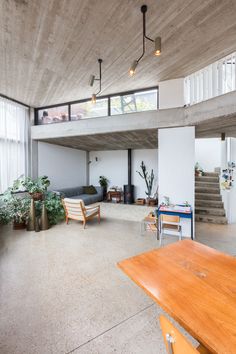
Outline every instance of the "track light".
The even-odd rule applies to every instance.
[[[141,5],[141,11],[143,15],[143,50],[141,55],[138,59],[133,62],[129,70],[129,75],[132,76],[136,73],[135,72],[137,66],[139,62],[143,57],[145,53],[146,49],[145,43],[146,44],[145,40],[148,40],[154,43],[155,45],[154,55],[157,56],[161,55],[161,37],[156,37],[155,40],[154,40],[150,38],[146,35],[146,19],[147,5],[143,5],[142,7]]]
[[[138,61],[136,60],[134,60],[129,70],[129,75],[132,76],[135,74],[135,71],[138,64]]]
[[[156,56],[160,56],[161,54],[161,37],[156,37],[155,40],[155,48],[154,55]]]
[[[99,67],[99,78],[96,78],[95,75],[91,75],[89,81],[89,85],[92,87],[94,83],[94,81],[99,81],[99,90],[96,94],[92,94],[91,100],[95,105],[96,101],[96,97],[101,91],[102,74],[101,69],[102,59],[98,59]]]
[[[95,75],[91,75],[89,81],[89,85],[92,87],[94,83],[95,79]]]

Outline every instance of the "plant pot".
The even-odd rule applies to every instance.
[[[103,187],[103,200],[106,200],[107,198],[107,187]]]
[[[15,222],[14,220],[13,225],[13,229],[16,230],[21,230],[26,228],[26,223],[24,222],[19,223],[21,222]]]
[[[33,192],[35,193],[30,193],[30,194],[32,197],[34,201],[41,201],[43,198],[43,193],[41,192]]]
[[[155,206],[156,204],[156,199],[151,198],[147,198],[146,201],[147,205],[150,206]]]

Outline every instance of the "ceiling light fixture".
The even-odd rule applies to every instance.
[[[129,75],[132,76],[135,74],[136,67],[137,67],[139,62],[143,57],[146,51],[145,40],[148,40],[154,43],[155,46],[154,55],[157,56],[161,55],[161,37],[156,37],[155,40],[154,40],[150,38],[146,35],[146,19],[147,5],[143,5],[142,7],[141,5],[141,11],[143,15],[143,50],[141,55],[137,60],[133,61],[133,62],[129,70]]]
[[[92,94],[92,99],[91,97],[92,103],[96,104],[94,103],[96,103],[96,98],[97,96],[101,91],[102,74],[101,69],[102,59],[98,59],[99,67],[99,78],[96,78],[95,75],[91,75],[89,81],[89,85],[92,87],[94,85],[94,81],[99,81],[99,90],[96,94]]]

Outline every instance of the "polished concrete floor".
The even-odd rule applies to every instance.
[[[157,318],[162,311],[145,293],[134,284],[117,268],[116,263],[125,258],[158,247],[154,234],[148,232],[145,237],[140,237],[140,223],[136,222],[105,217],[99,226],[96,221],[90,222],[84,231],[78,222],[71,221],[69,225],[60,224],[45,232],[38,233],[22,231],[12,231],[10,226],[0,227],[0,354],[34,354],[56,353],[101,354],[119,353],[126,354],[157,354],[165,352]],[[196,224],[196,236],[198,241],[236,256],[236,225],[218,225]]]

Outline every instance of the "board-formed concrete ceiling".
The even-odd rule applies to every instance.
[[[155,129],[143,130],[111,133],[101,134],[97,134],[82,136],[65,137],[48,139],[41,139],[40,141],[77,149],[89,151],[112,150],[135,149],[152,149],[157,148],[157,130]]]
[[[89,75],[97,72],[97,60],[100,56],[104,60],[103,71],[103,94],[119,92],[141,88],[155,86],[162,80],[185,76],[236,50],[236,0],[230,0],[84,0],[0,0],[0,93],[36,107],[89,97],[93,91],[88,84]],[[147,35],[154,38],[159,35],[162,37],[162,56],[157,58],[152,55],[152,43],[147,43],[147,52],[137,69],[136,75],[130,79],[128,75],[129,64],[141,54],[142,36],[142,22],[140,7],[144,2],[148,5],[147,20]]]

